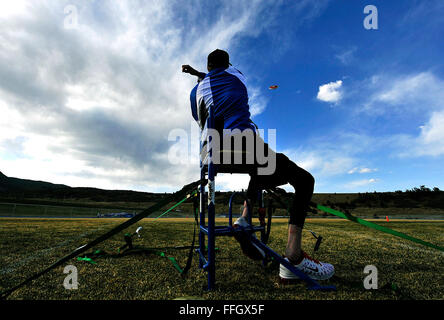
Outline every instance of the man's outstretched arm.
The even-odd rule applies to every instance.
[[[198,77],[198,81],[200,81],[204,78],[206,74],[198,71],[191,67],[192,66],[186,65],[182,65],[182,72],[192,74],[190,75],[196,76]]]

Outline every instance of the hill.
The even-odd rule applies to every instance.
[[[72,205],[90,207],[106,207],[111,205],[116,208],[140,209],[158,201],[168,195],[164,193],[155,193],[124,190],[106,190],[95,188],[79,187],[75,188],[60,184],[8,177],[0,172],[0,202],[6,202],[60,205]],[[324,193],[314,194],[313,201],[346,212],[370,215],[381,215],[392,214],[396,212],[404,214],[409,213],[414,215],[423,213],[444,215],[444,192],[436,188],[430,189],[423,186],[411,190],[388,192],[358,193]],[[222,211],[226,213],[226,207],[233,192],[216,192],[216,201],[223,205]],[[292,193],[283,193],[284,202],[291,203]],[[285,209],[282,205],[275,203],[276,207],[281,209],[277,214],[285,214]],[[241,205],[244,201],[239,197],[235,200],[235,205]]]
[[[48,182],[38,181],[8,177],[1,172],[0,173],[0,193],[9,193],[32,192],[43,192],[56,189],[65,189],[70,187],[60,184],[53,184]]]
[[[104,203],[149,203],[158,201],[163,198],[166,194],[153,193],[124,190],[105,190],[96,188],[82,187],[72,187],[61,184],[55,184],[47,182],[8,177],[0,172],[0,201],[13,201],[19,203],[50,204],[74,205],[78,206],[82,203],[87,205]]]

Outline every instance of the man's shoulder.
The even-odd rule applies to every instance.
[[[244,75],[237,69],[231,66],[225,69],[221,68],[213,71],[207,74],[205,78],[200,82],[200,86],[213,85],[217,86],[235,83],[237,82],[241,82],[246,89],[246,80]]]
[[[231,75],[237,78],[246,86],[246,79],[242,72],[241,72],[237,69],[231,66],[224,70],[226,73]]]
[[[196,95],[197,89],[199,85],[199,83],[195,85],[191,91],[190,95],[192,96],[190,97],[195,97]]]

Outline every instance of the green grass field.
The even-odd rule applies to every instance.
[[[193,265],[188,275],[182,279],[169,260],[156,255],[134,255],[122,257],[99,257],[95,264],[74,260],[68,262],[78,268],[79,289],[67,291],[63,286],[64,277],[63,266],[57,268],[12,294],[9,299],[63,300],[68,299],[168,300],[186,297],[209,300],[244,299],[264,300],[323,299],[341,300],[346,299],[383,300],[404,299],[444,299],[444,272],[443,261],[444,253],[346,221],[335,219],[307,219],[306,228],[322,235],[324,241],[313,257],[333,264],[337,272],[327,283],[337,285],[337,292],[308,291],[303,283],[284,286],[278,282],[278,264],[269,264],[266,268],[244,256],[234,238],[225,237],[217,238],[217,290],[206,292],[206,274],[197,267],[198,256],[194,256]],[[2,218],[0,222],[0,291],[9,288],[120,223],[123,219],[22,219]],[[136,246],[154,247],[190,245],[193,233],[193,219],[161,219],[154,221],[146,218],[127,231],[134,231],[138,225],[143,226],[143,237],[134,241]],[[441,246],[444,242],[444,221],[397,221],[385,222],[378,219],[378,223]],[[287,220],[274,220],[269,245],[279,253],[284,251],[286,240]],[[365,275],[363,271],[366,264],[378,267],[378,290],[365,290],[362,285]],[[98,248],[114,254],[123,243],[123,232],[100,244]],[[183,267],[187,258],[188,250],[169,250],[166,254],[175,258]],[[308,231],[304,231],[304,248],[311,255],[315,240]],[[222,218],[217,223],[225,223]]]

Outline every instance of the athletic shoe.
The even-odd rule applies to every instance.
[[[249,224],[246,219],[246,218],[242,216],[240,217],[234,222],[234,226],[235,228],[239,226],[243,227],[245,228],[249,226]]]
[[[234,232],[234,238],[240,243],[241,249],[244,254],[250,258],[254,260],[261,260],[265,258],[265,254],[263,250],[251,242],[249,235],[244,232]],[[234,228],[244,227],[245,228],[250,225],[244,217],[241,217],[236,220],[234,224]]]
[[[326,280],[330,278],[334,275],[334,268],[332,264],[324,263],[312,258],[302,250],[303,256],[302,261],[298,264],[293,264],[295,268],[299,269],[306,274],[311,278],[315,280]],[[280,271],[279,275],[282,280],[292,280],[299,279],[299,277],[293,273],[283,265],[281,263],[280,267]],[[288,258],[284,258],[288,261]]]

